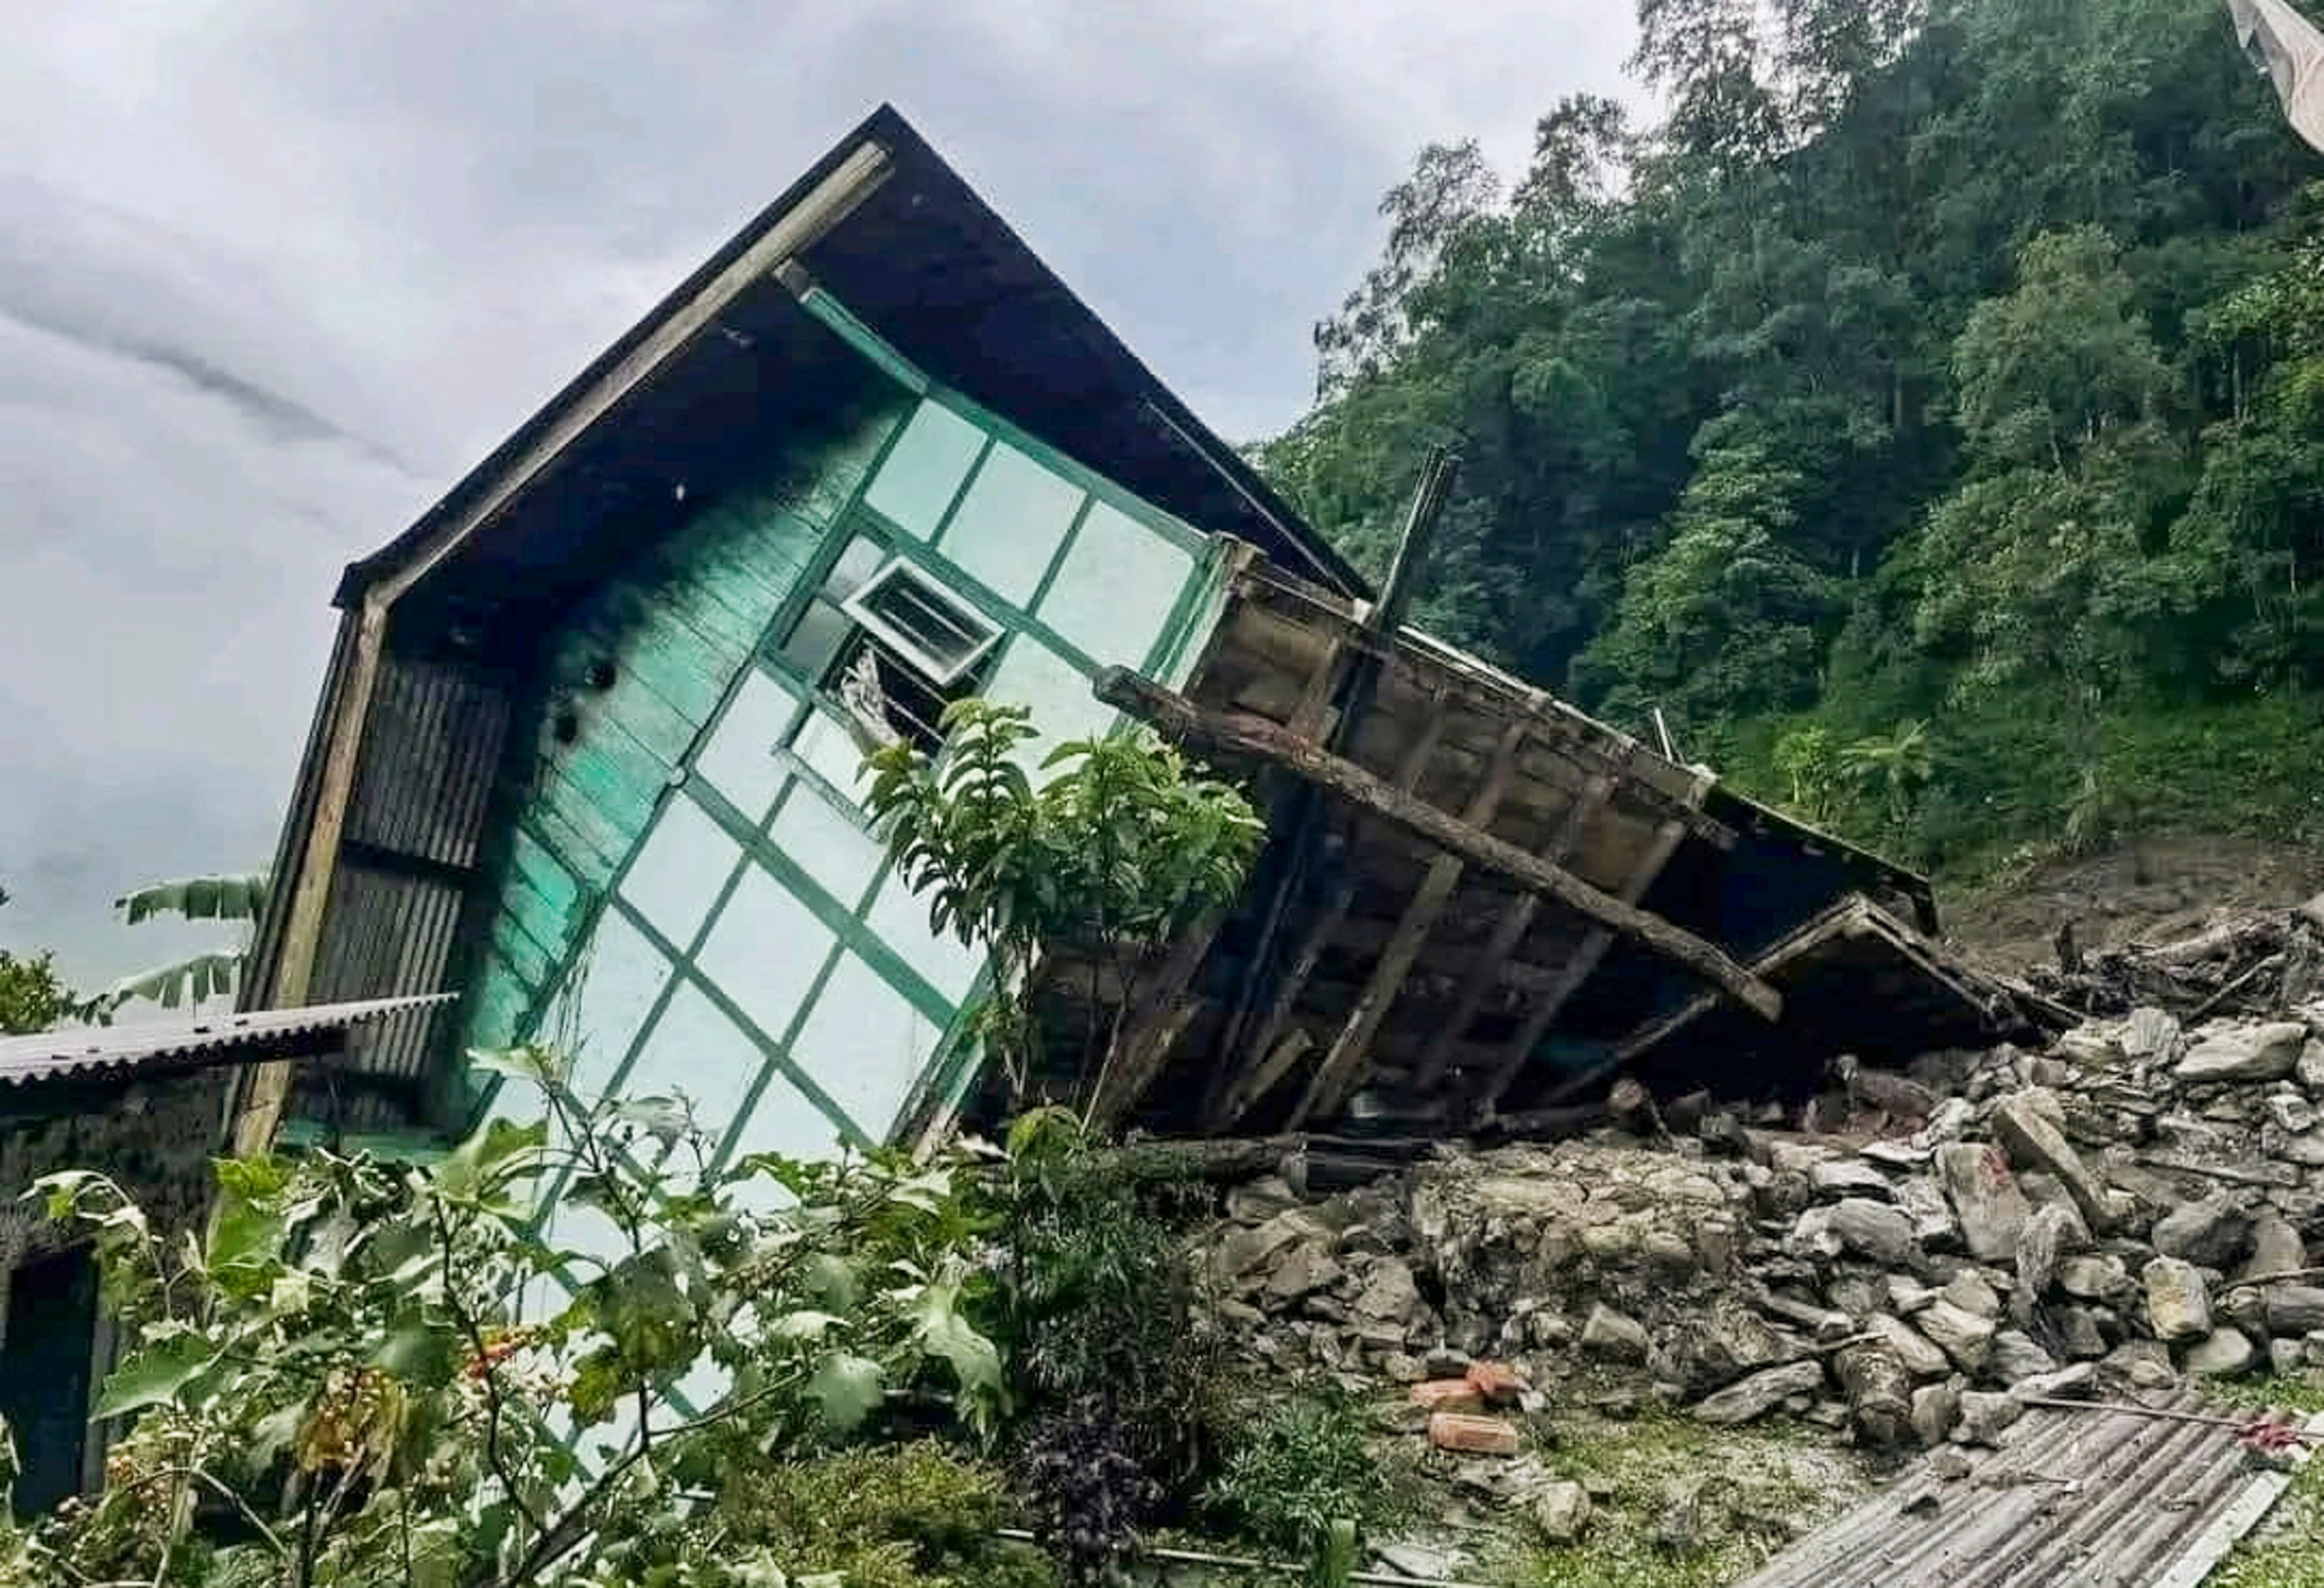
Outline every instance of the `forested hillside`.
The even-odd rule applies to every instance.
[[[2162,828],[2251,829],[2312,840],[2324,821],[2324,160],[2296,140],[2214,0],[1642,0],[1636,70],[1669,109],[1661,125],[1636,127],[1614,102],[1576,97],[1542,116],[1531,167],[1507,187],[1471,143],[1428,148],[1385,201],[1386,253],[1339,314],[1318,328],[1318,408],[1260,451],[1266,466],[1315,522],[1375,569],[1384,560],[1425,444],[1451,440],[1466,464],[1422,605],[1422,620],[1642,734],[1659,704],[1687,757],[1906,858],[1958,873],[2033,846],[2087,845]]]

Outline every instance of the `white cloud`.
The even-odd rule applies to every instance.
[[[155,873],[264,863],[320,673],[337,567],[387,539],[876,102],[891,99],[1161,374],[1227,434],[1248,435],[1294,418],[1311,381],[1308,326],[1334,305],[1378,246],[1375,200],[1424,141],[1478,134],[1505,166],[1522,163],[1536,115],[1567,91],[1613,88],[1631,29],[1605,0],[1473,0],[1422,13],[1402,0],[1181,0],[1171,5],[1002,0],[937,7],[899,0],[521,0],[419,10],[395,0],[115,0],[14,17],[0,70],[0,734],[12,774],[0,810],[0,879],[19,899],[0,919],[0,941],[45,936],[89,977],[127,969],[154,948],[102,919],[112,893]]]

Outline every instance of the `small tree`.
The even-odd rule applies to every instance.
[[[1049,780],[1038,787],[1023,764],[1022,747],[1037,734],[1025,708],[969,698],[945,711],[945,752],[936,761],[906,742],[886,746],[867,759],[874,775],[868,802],[908,882],[928,897],[933,926],[992,953],[997,990],[989,1028],[1020,1094],[1036,1038],[1032,1002],[1035,964],[1046,949],[1069,948],[1090,956],[1093,1011],[1100,966],[1112,969],[1120,991],[1110,1028],[1091,1031],[1083,1063],[1099,1062],[1086,1095],[1093,1102],[1112,1066],[1139,975],[1155,949],[1206,912],[1225,908],[1240,894],[1265,831],[1251,806],[1230,785],[1196,775],[1176,751],[1139,734],[1059,744],[1040,764]]]
[[[1849,772],[1881,794],[1892,829],[1901,835],[1910,822],[1919,792],[1933,774],[1934,765],[1925,723],[1915,719],[1903,723],[1889,735],[1867,737],[1849,746],[1843,756]]]
[[[0,1036],[30,1034],[45,1031],[63,1020],[81,1015],[86,1008],[85,1001],[76,997],[56,974],[53,953],[45,950],[23,955],[0,948]],[[5,905],[10,896],[0,888],[0,905]]]

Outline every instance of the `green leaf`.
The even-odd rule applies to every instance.
[[[834,1353],[823,1358],[807,1386],[807,1397],[817,1405],[826,1429],[835,1434],[850,1434],[862,1426],[884,1399],[883,1371],[878,1362],[844,1353]]]
[[[853,1269],[844,1260],[831,1252],[817,1252],[804,1264],[801,1285],[807,1297],[827,1309],[843,1314],[853,1309],[861,1294]]]
[[[411,1384],[438,1389],[450,1382],[455,1374],[465,1345],[457,1332],[448,1325],[430,1321],[420,1314],[409,1314],[396,1322],[371,1356],[372,1363],[392,1376]]]
[[[1001,1362],[995,1344],[958,1314],[958,1281],[954,1279],[928,1284],[912,1307],[916,1339],[925,1351],[948,1362],[963,1392],[1001,1391],[1002,1386]]]
[[[779,1338],[798,1340],[815,1339],[834,1327],[843,1325],[845,1320],[833,1314],[812,1310],[803,1309],[785,1315],[775,1321],[770,1332]]]
[[[182,1390],[220,1360],[222,1349],[204,1335],[189,1332],[174,1335],[134,1354],[108,1377],[95,1413],[99,1419],[120,1416],[174,1400]]]
[[[547,1122],[537,1121],[521,1126],[495,1118],[456,1147],[436,1169],[434,1178],[441,1194],[456,1200],[475,1201],[488,1198],[513,1179],[538,1169],[537,1155],[547,1140]]]

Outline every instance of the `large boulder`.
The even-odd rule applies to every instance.
[[[2208,1029],[2175,1067],[2176,1078],[2186,1084],[2268,1082],[2292,1076],[2310,1035],[2303,1023],[2293,1021],[2277,1021],[2249,1025],[2217,1026]]]
[[[1646,1330],[1637,1320],[1599,1303],[1589,1313],[1580,1341],[1584,1352],[1608,1360],[1635,1363],[1645,1362],[1651,1350],[1651,1342]]]
[[[1918,1314],[1915,1318],[1916,1327],[1963,1371],[1973,1374],[1984,1368],[1991,1354],[1996,1325],[1992,1317],[1980,1316],[1949,1300],[1941,1299]]]
[[[2180,1259],[2201,1267],[2222,1271],[2231,1270],[2251,1250],[2254,1233],[2254,1216],[2233,1193],[2219,1192],[2195,1202],[2185,1204],[2156,1222],[2150,1235],[2154,1248],[2164,1257]]]
[[[2246,1335],[2232,1326],[2222,1326],[2213,1331],[2187,1353],[2184,1365],[2190,1373],[2202,1377],[2233,1377],[2250,1371],[2259,1359],[2259,1353]]]
[[[2048,1174],[2062,1185],[2090,1230],[2103,1232],[2111,1221],[2103,1183],[2091,1172],[2055,1123],[2057,1099],[2052,1095],[2027,1091],[2012,1094],[1998,1104],[1991,1119],[1992,1129],[2017,1169]]]
[[[1938,1149],[1935,1160],[1940,1179],[1950,1201],[1969,1252],[1982,1261],[2011,1261],[2031,1210],[2000,1149],[1988,1144],[1954,1142]]]
[[[2192,1263],[2174,1257],[2160,1257],[2147,1263],[2142,1272],[2150,1326],[2155,1337],[2169,1343],[2199,1339],[2211,1333],[2212,1322],[2209,1291],[2201,1274]]]
[[[2270,1334],[2298,1339],[2324,1329],[2324,1288],[2307,1285],[2280,1284],[2269,1287],[2265,1294],[2265,1325]]]
[[[1793,1396],[1813,1393],[1823,1386],[1824,1373],[1821,1364],[1810,1361],[1765,1370],[1699,1402],[1692,1411],[1696,1419],[1720,1426],[1735,1426],[1758,1418]]]

